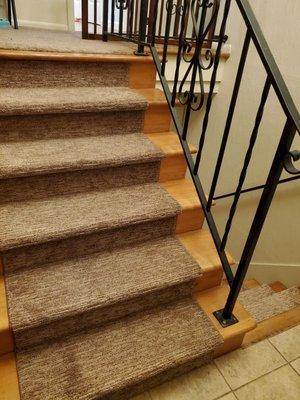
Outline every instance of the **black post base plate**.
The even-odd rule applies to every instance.
[[[222,326],[223,327],[225,328],[232,325],[236,323],[238,323],[238,319],[232,314],[230,318],[226,319],[223,316],[223,309],[219,310],[218,310],[214,312],[213,313],[213,314]]]

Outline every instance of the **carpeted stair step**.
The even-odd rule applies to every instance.
[[[0,249],[4,253],[4,264],[8,267],[14,264],[19,267],[31,265],[49,258],[55,260],[65,255],[69,257],[70,252],[74,256],[84,252],[99,251],[107,246],[111,246],[120,240],[120,244],[132,240],[154,237],[173,232],[175,224],[175,219],[180,210],[179,204],[157,183],[142,184],[97,191],[80,193],[30,201],[5,203],[0,206],[0,228],[1,232]],[[154,230],[152,221],[156,221]],[[130,226],[134,226],[134,234]],[[97,233],[96,237],[90,236]],[[64,243],[68,239],[72,240]]]
[[[203,364],[211,359],[214,350],[222,344],[222,338],[202,310],[189,299],[178,301],[149,311],[139,313],[103,327],[69,336],[63,339],[32,348],[27,351],[17,353],[17,362],[19,374],[21,396],[23,400],[58,399],[62,400],[77,399],[128,399],[135,394]]]
[[[116,86],[129,86],[129,63],[100,62],[56,61],[9,60],[0,60],[0,88],[47,87],[83,87]]]
[[[200,267],[177,240],[171,236],[160,239],[120,248],[73,259],[63,262],[53,263],[6,274],[6,283],[11,324],[13,328],[17,349],[32,346],[57,337],[63,337],[78,330],[84,330],[92,326],[97,326],[123,317],[129,314],[156,307],[160,304],[178,300],[183,297],[189,296],[195,284],[196,279],[200,277]]]
[[[0,91],[0,141],[27,140],[51,138],[85,136],[95,136],[104,133],[108,134],[142,132],[144,112],[148,104],[145,98],[136,92],[125,87],[96,87],[90,88],[78,87],[76,88],[34,88],[8,89]]]
[[[125,134],[104,135],[89,137],[41,140],[18,142],[8,142],[0,143],[0,202],[19,201],[79,192],[103,189],[113,187],[158,181],[160,161],[164,155],[145,135],[137,133]]]
[[[273,291],[271,287],[265,284],[262,285],[262,286],[244,290],[239,297],[239,301],[258,323],[273,317],[279,315],[300,305],[300,291],[296,286],[277,293]]]

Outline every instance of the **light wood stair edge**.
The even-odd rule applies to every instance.
[[[6,49],[0,48],[0,59],[13,60],[37,60],[41,61],[43,60],[47,61],[84,62],[123,63],[128,63],[149,64],[153,63],[152,57],[148,56],[143,57],[139,57],[133,54],[107,54],[87,53],[65,52],[44,51],[26,50],[16,50]]]
[[[220,348],[216,349],[214,356],[216,357],[239,348],[242,344],[246,333],[252,330],[257,326],[256,322],[237,300],[233,313],[239,321],[236,324],[223,328],[212,313],[225,307],[224,306],[229,292],[229,285],[220,285],[220,286],[194,293],[194,299],[208,316],[210,320],[224,340],[223,344]]]

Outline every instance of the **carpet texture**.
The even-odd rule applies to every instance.
[[[295,287],[284,290],[280,292],[274,292],[270,286],[263,284],[262,286],[242,291],[239,297],[239,301],[258,323],[275,316],[279,315],[300,305],[300,290]]]
[[[177,372],[182,373],[187,369],[200,365],[208,359],[215,347],[221,344],[220,337],[201,310],[189,300],[183,300],[153,310],[122,319],[101,329],[95,329],[48,344],[42,345],[23,352],[18,352],[17,358],[20,380],[20,385],[24,400],[40,399],[47,400],[58,399],[62,400],[77,399],[113,399],[128,398],[132,395],[147,388],[151,385],[159,383],[173,377]]]
[[[1,64],[0,80],[3,86],[0,95],[0,247],[4,269],[10,322],[15,342],[21,400],[124,399],[211,360],[214,350],[222,344],[222,339],[208,318],[190,297],[194,284],[201,275],[201,268],[174,236],[177,217],[181,211],[180,205],[157,183],[163,153],[141,132],[147,101],[128,88],[128,75],[124,65],[98,65],[51,62],[5,62]],[[0,43],[26,49],[47,46],[50,51],[54,38],[58,38],[55,45],[72,51],[72,46],[87,45],[69,34],[53,33],[46,37],[42,32],[21,30],[17,32],[8,30],[0,34]],[[105,44],[111,54],[129,46],[112,42]],[[88,42],[86,51],[99,51],[100,42]]]
[[[9,298],[13,296],[14,301],[10,301],[12,319],[17,347],[24,348],[60,336],[64,336],[77,330],[104,323],[144,309],[152,308],[159,304],[186,297],[191,293],[195,281],[200,275],[200,267],[196,265],[179,242],[172,237],[166,237],[161,239],[120,248],[74,259],[32,268],[27,268],[25,275],[22,270],[6,274],[7,293]],[[80,325],[77,324],[80,317]]]
[[[127,86],[129,79],[129,68],[127,63],[118,63],[79,62],[35,61],[7,60],[0,60],[0,87],[4,88],[39,87],[85,87],[110,86]]]
[[[56,52],[102,54],[119,54],[132,55],[136,47],[135,45],[124,41],[113,41],[105,42],[98,40],[82,40],[80,33],[75,33],[56,31],[52,30],[38,29],[20,27],[18,30],[10,29],[1,29],[0,34],[0,49],[9,49],[29,51],[43,51]]]
[[[99,112],[112,111],[116,112],[134,110],[145,110],[147,105],[146,99],[134,91],[124,87],[94,87],[90,88],[79,87],[75,88],[16,88],[0,91],[0,112],[2,116],[9,115],[46,114],[89,112]]]

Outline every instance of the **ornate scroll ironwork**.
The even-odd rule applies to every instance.
[[[214,65],[214,57],[213,53],[210,49],[206,49],[203,55],[204,44],[212,27],[215,23],[218,15],[220,0],[187,0],[187,6],[175,10],[182,13],[182,19],[186,22],[182,24],[180,33],[178,57],[189,65],[180,83],[177,95],[181,104],[190,106],[192,110],[196,111],[202,108],[204,101],[204,88],[203,71],[208,70]],[[192,40],[185,37],[186,28],[185,24],[189,24],[189,15],[191,16],[192,26],[194,34]],[[208,22],[206,20],[207,14],[207,10],[213,7],[212,14]],[[190,86],[189,90],[184,90],[184,86],[190,77]],[[177,62],[178,68],[181,62]]]

